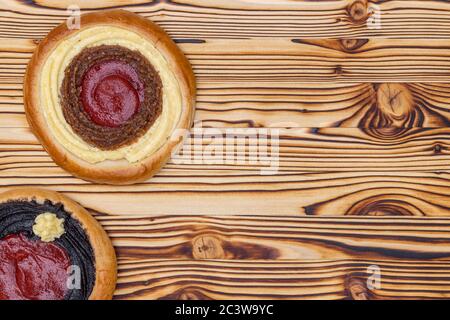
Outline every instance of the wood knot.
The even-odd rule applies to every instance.
[[[351,275],[350,275],[346,277],[345,286],[347,292],[347,296],[352,299],[355,300],[369,300],[370,294],[366,284],[366,281],[362,278]]]
[[[193,257],[196,259],[222,259],[226,256],[223,248],[221,239],[214,235],[201,235],[193,239],[192,244]]]
[[[393,141],[398,140],[409,135],[410,133],[410,128],[396,127],[394,126],[390,127],[386,126],[386,127],[380,126],[382,127],[377,127],[378,123],[373,120],[378,118],[372,117],[366,121],[360,123],[361,128],[362,126],[361,131],[370,136],[374,138],[386,141]],[[363,127],[363,125],[370,125],[373,127]]]
[[[347,211],[346,215],[359,216],[424,216],[424,213],[418,207],[413,204],[413,199],[403,195],[397,195],[391,197],[388,195],[383,194],[363,199],[352,205]]]
[[[207,295],[202,292],[202,290],[196,287],[192,286],[193,287],[187,287],[181,288],[165,296],[161,297],[162,300],[210,300],[210,299]]]
[[[356,50],[360,48],[368,42],[368,39],[341,39],[340,42],[340,44],[343,50],[347,52],[351,52]]]
[[[200,298],[195,291],[191,291],[185,290],[184,292],[180,292],[179,296],[178,297],[179,300],[200,300]]]
[[[377,100],[379,109],[385,114],[390,116],[395,119],[404,119],[414,108],[414,100],[412,95],[410,91],[406,85],[398,83],[383,83],[378,87],[377,92]]]
[[[374,98],[371,107],[366,112],[359,122],[358,127],[363,128],[367,134],[377,138],[387,140],[392,139],[398,139],[408,134],[411,128],[422,127],[424,122],[424,116],[420,106],[416,104],[414,97],[407,84],[397,83],[373,84]]]
[[[355,23],[361,23],[367,20],[369,15],[368,12],[367,1],[362,0],[358,0],[349,5],[347,9],[348,14],[351,21]]]
[[[442,151],[442,146],[440,144],[436,144],[434,147],[434,153],[436,154],[440,154]]]

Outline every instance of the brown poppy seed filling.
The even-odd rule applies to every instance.
[[[86,48],[73,59],[65,71],[65,76],[61,88],[61,101],[63,114],[66,120],[76,134],[82,138],[85,142],[102,150],[113,150],[133,143],[140,137],[147,132],[162,112],[162,84],[159,75],[147,59],[141,53],[116,45],[101,45],[96,47]]]

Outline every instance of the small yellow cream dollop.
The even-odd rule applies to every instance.
[[[58,217],[53,213],[46,212],[37,216],[34,222],[33,231],[36,236],[40,237],[42,241],[47,242],[51,242],[60,237],[64,234],[65,230],[64,229],[64,219]]]

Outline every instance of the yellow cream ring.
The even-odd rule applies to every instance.
[[[147,19],[123,10],[114,10],[86,14],[81,16],[79,29],[69,29],[66,23],[59,25],[39,44],[28,66],[24,83],[25,108],[28,121],[34,133],[57,164],[78,177],[96,182],[114,184],[128,184],[144,180],[158,171],[181,141],[182,136],[177,129],[190,129],[192,122],[195,100],[195,79],[191,66],[179,48],[163,30]],[[162,86],[162,111],[150,128],[132,143],[112,150],[102,150],[84,141],[72,128],[65,119],[61,105],[61,88],[67,68],[76,56],[85,49],[100,46],[119,46],[139,53],[148,60],[159,76]]]

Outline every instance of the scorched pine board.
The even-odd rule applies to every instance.
[[[118,299],[219,299],[228,298],[277,299],[318,298],[347,299],[450,298],[450,3],[446,1],[414,1],[186,0],[66,0],[0,0],[0,191],[19,186],[35,186],[61,191],[78,201],[96,215],[113,240],[119,259]],[[78,3],[83,12],[108,8],[122,8],[139,13],[159,24],[177,41],[192,63],[198,82],[196,126],[219,128],[280,128],[278,174],[261,175],[258,165],[240,164],[183,164],[171,162],[155,177],[144,183],[122,187],[93,184],[74,178],[55,165],[30,132],[24,115],[22,85],[25,68],[35,46],[52,28],[68,18],[67,6]],[[367,281],[375,265],[381,276],[380,286],[369,287]],[[379,15],[379,28],[368,27],[374,13]]]

